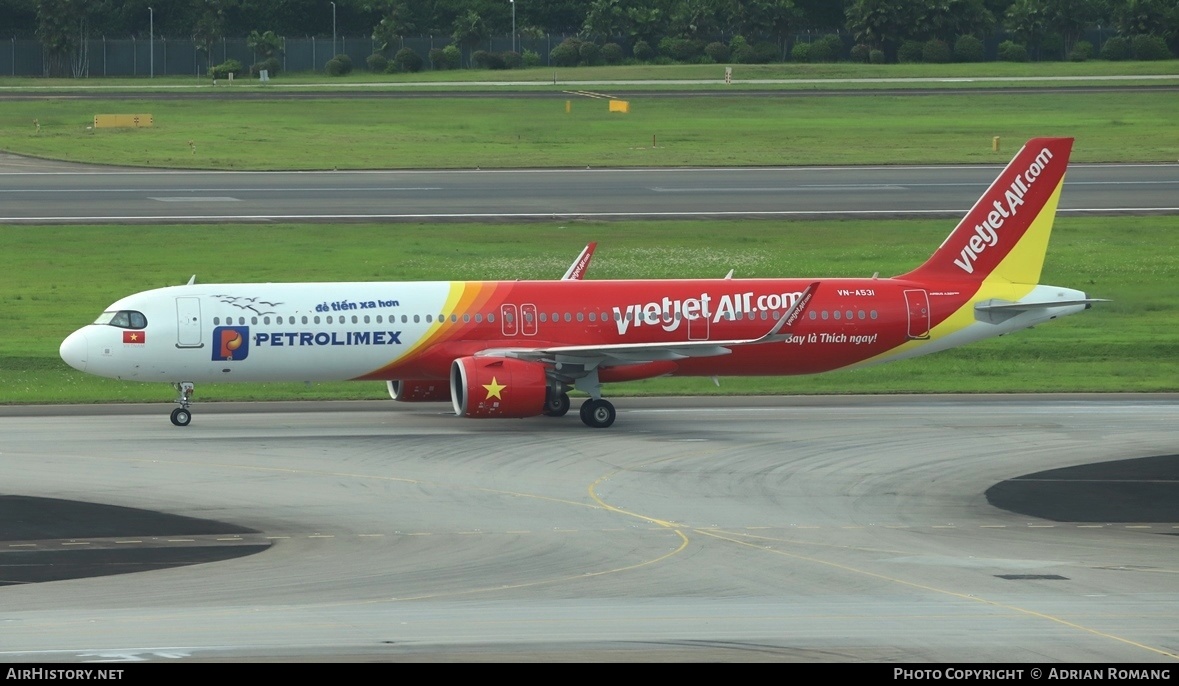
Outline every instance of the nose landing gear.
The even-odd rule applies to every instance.
[[[175,401],[179,406],[172,411],[170,418],[172,423],[177,426],[188,426],[191,421],[190,398],[194,390],[194,384],[191,382],[181,382],[172,384],[178,393],[178,397]]]

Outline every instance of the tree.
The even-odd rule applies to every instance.
[[[626,11],[630,25],[628,31],[630,37],[634,40],[642,40],[652,44],[657,44],[660,38],[667,35],[667,14],[663,9],[654,5],[648,6],[629,7]]]
[[[63,76],[71,72],[71,63],[79,54],[79,49],[84,41],[88,16],[86,0],[37,0],[37,37],[43,44],[46,56],[47,76]]]
[[[453,26],[452,38],[458,44],[469,51],[481,42],[487,37],[487,28],[481,16],[473,10],[468,11],[456,19]]]
[[[942,0],[938,2],[931,2],[918,10],[916,29],[912,37],[929,40],[941,40],[949,43],[963,35],[984,35],[992,29],[995,23],[995,18],[981,0]]]
[[[631,29],[631,19],[626,9],[626,3],[622,0],[593,0],[589,7],[581,28],[581,35],[588,39],[610,40],[620,36],[630,35]]]
[[[1108,13],[1108,0],[1048,0],[1048,20],[1051,27],[1062,36],[1065,57],[1070,55],[1086,29],[1098,24]]]
[[[762,22],[763,30],[777,41],[780,54],[784,54],[786,49],[789,36],[797,30],[803,18],[802,12],[796,6],[792,0],[760,0],[761,8],[759,12]]]
[[[192,0],[196,18],[193,24],[192,37],[197,50],[205,54],[207,63],[212,65],[212,50],[214,42],[223,36],[226,24],[227,9],[236,4],[236,0]]]
[[[36,35],[38,24],[38,14],[37,3],[33,0],[0,0],[0,16],[4,17],[5,34],[20,38],[32,37]]]
[[[1051,12],[1046,0],[1017,0],[1008,10],[1004,24],[1018,39],[1031,48],[1036,48],[1048,33],[1051,26]]]
[[[260,56],[263,60],[275,57],[282,51],[282,39],[272,31],[260,32],[254,29],[247,38],[247,46],[254,52],[256,56]]]
[[[409,34],[416,30],[410,9],[405,2],[394,2],[388,8],[385,15],[373,29],[374,51],[384,54],[395,45],[400,45],[404,36]]]
[[[1111,12],[1111,17],[1120,34],[1128,37],[1147,34],[1161,36],[1165,36],[1171,28],[1168,15],[1175,12],[1175,0],[1123,0],[1114,3]]]
[[[911,37],[921,8],[906,0],[854,0],[846,9],[848,27],[855,37],[856,41],[891,53],[904,39]]]
[[[692,39],[703,39],[715,35],[720,29],[720,19],[723,9],[721,3],[716,0],[682,0],[674,5],[669,18],[670,36]]]

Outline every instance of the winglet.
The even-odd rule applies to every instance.
[[[587,269],[597,244],[596,242],[591,242],[586,246],[564,274],[561,280],[582,280],[585,272]]]
[[[800,319],[812,300],[819,286],[819,282],[813,282],[805,289],[800,296],[771,330],[760,338],[752,342],[756,343],[769,342],[785,339],[789,334],[781,334],[782,329],[789,329]]]

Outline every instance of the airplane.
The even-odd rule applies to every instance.
[[[1089,308],[1101,300],[1074,289],[1038,284],[1074,139],[1033,138],[1022,147],[928,260],[907,273],[888,278],[756,278],[591,280],[581,278],[595,245],[590,243],[560,280],[195,284],[158,288],[127,296],[110,305],[94,322],[70,334],[60,345],[60,357],[76,370],[116,379],[171,383],[177,392],[171,423],[187,427],[196,382],[385,381],[390,397],[401,402],[450,402],[456,415],[471,418],[563,417],[569,410],[574,389],[589,396],[580,407],[581,422],[594,429],[615,423],[616,407],[602,395],[602,384],[667,376],[798,375],[865,366],[923,355],[1020,330]]]

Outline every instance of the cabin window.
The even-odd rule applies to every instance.
[[[565,313],[564,314],[564,321],[567,323],[572,321],[572,317],[571,313],[567,312]]]
[[[580,312],[578,312],[576,316],[578,322],[583,322],[584,320],[584,313]]]
[[[475,316],[475,321],[478,325],[478,323],[482,323],[482,313],[476,313]]]
[[[264,317],[263,322],[264,324],[269,325],[270,323],[270,317],[268,316],[266,317]]]
[[[469,313],[464,313],[463,318],[464,323],[468,323],[471,321],[471,317]]]
[[[596,313],[594,312],[590,312],[588,316],[590,322],[596,322]]]
[[[874,320],[878,318],[878,314],[876,310],[872,310],[869,314],[870,318]]]
[[[457,323],[457,315],[453,313],[450,315],[450,319],[451,323]]]
[[[821,318],[826,321],[829,317],[828,311],[823,311],[821,314]]]
[[[321,318],[317,315],[315,315],[313,320],[316,325],[320,324],[321,320]]]
[[[306,325],[308,322],[308,317],[305,315],[303,315],[302,318],[302,324]]]
[[[251,317],[251,324],[254,325],[258,325],[258,319],[255,315],[255,317]],[[330,316],[329,319],[330,321]]]
[[[847,320],[851,320],[854,318],[853,313],[852,311],[848,310],[845,314]]]
[[[832,313],[835,320],[840,320],[841,318],[841,312],[837,310]]]
[[[358,319],[357,315],[352,315],[351,320],[352,318],[352,323],[354,324],[358,323]]]
[[[543,312],[539,312],[539,321],[544,324],[547,320],[547,314]]]
[[[495,321],[495,317],[494,313],[488,313],[486,319],[487,323],[494,323]]]
[[[817,319],[818,315],[816,311],[812,310],[811,310],[808,315],[811,320],[813,320]]]
[[[866,318],[866,314],[863,310],[859,310],[857,314],[858,318],[858,319],[863,320]]]

